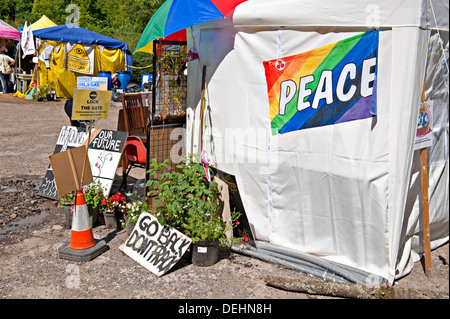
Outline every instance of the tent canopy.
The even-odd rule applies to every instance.
[[[20,40],[21,36],[21,35],[20,31],[17,30],[0,20],[1,21],[0,26],[0,38],[18,40]]]
[[[34,31],[33,35],[40,38],[66,42],[77,43],[98,44],[110,48],[120,49],[126,51],[130,51],[126,43],[94,32],[71,24],[66,24],[38,30]]]
[[[99,72],[104,71],[116,72],[118,70],[123,70],[132,65],[132,56],[126,43],[70,24],[35,30],[32,34],[41,40],[38,49],[40,70],[39,73],[39,80],[41,85],[45,85],[49,81],[54,81],[56,93],[57,97],[71,98],[76,87],[78,76],[97,76]],[[67,62],[69,56],[73,56],[78,49],[81,49],[82,54],[88,56],[88,63],[83,64],[88,69],[79,69],[73,66],[69,67]]]
[[[34,31],[46,28],[57,26],[58,25],[51,20],[45,15],[43,15],[39,20],[35,22],[31,25],[32,31]]]
[[[441,30],[449,30],[449,21],[448,17],[449,7],[449,0],[443,0],[400,0],[378,1],[370,3],[356,4],[351,0],[341,0],[338,5],[334,0],[304,0],[300,1],[292,0],[283,0],[282,6],[278,1],[268,0],[251,0],[240,4],[229,19],[218,19],[201,24],[198,28],[208,28],[209,26],[222,27],[230,26],[237,27],[263,26],[302,27],[337,26],[346,27],[361,27],[374,26],[385,27],[416,26],[425,28],[436,29],[436,25]]]
[[[357,282],[372,283],[381,277],[389,282],[408,273],[423,252],[421,210],[419,150],[414,150],[422,92],[425,88],[425,100],[434,102],[433,134],[435,142],[428,150],[430,221],[432,249],[446,242],[449,236],[448,139],[448,0],[382,0],[378,1],[286,0],[250,0],[237,7],[233,14],[194,27],[188,37],[188,47],[196,46],[200,59],[188,64],[188,97],[186,145],[188,152],[207,151],[209,162],[223,172],[234,175],[257,250],[289,260],[294,256],[303,263],[314,259],[314,271],[324,264],[329,266],[320,276],[342,273],[362,274]],[[311,59],[304,58],[316,50],[325,54],[332,45],[359,35],[374,28],[379,28],[376,86],[377,116],[338,124],[304,129],[276,135],[272,134],[269,94],[264,62],[282,60],[280,70],[292,75],[292,82],[300,88],[300,81],[313,77],[320,61],[317,54]],[[198,124],[202,102],[202,65],[207,66],[206,81],[206,105],[203,125]],[[324,88],[334,94],[337,76]],[[291,56],[302,56],[290,64],[296,67],[288,70],[287,64]],[[291,91],[286,89],[278,99],[287,98]],[[204,130],[203,141],[199,138],[202,126]],[[356,57],[366,59],[359,52]]]

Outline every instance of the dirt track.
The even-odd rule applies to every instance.
[[[94,227],[95,238],[106,240],[110,249],[91,262],[79,263],[58,258],[57,250],[70,235],[70,230],[65,228],[62,210],[54,207],[51,200],[44,200],[42,205],[46,208],[37,219],[29,225],[22,226],[20,221],[13,220],[8,229],[4,226],[0,235],[0,296],[5,299],[24,298],[91,298],[108,299],[112,298],[215,299],[309,299],[310,295],[285,291],[267,286],[264,282],[264,276],[269,275],[283,276],[291,278],[304,278],[303,274],[253,258],[223,251],[219,262],[211,267],[203,268],[193,265],[186,256],[175,267],[162,277],[157,277],[123,254],[118,248],[127,238],[125,230],[110,232],[103,226]],[[48,156],[52,154],[61,126],[70,124],[63,108],[65,100],[42,103],[16,98],[9,94],[0,96],[0,180],[15,178],[35,181],[39,184],[44,176],[48,163]],[[433,274],[427,278],[420,263],[416,263],[412,273],[396,282],[395,287],[449,291],[449,249],[447,244],[432,252]],[[108,118],[97,122],[95,127],[116,130],[119,107],[111,105]],[[144,171],[136,170],[134,177],[143,178]]]

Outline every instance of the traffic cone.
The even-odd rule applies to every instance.
[[[76,192],[75,207],[72,220],[71,237],[69,248],[76,250],[82,250],[87,249],[94,246],[96,243],[93,236],[92,226],[92,222],[89,214],[84,195],[79,189]]]

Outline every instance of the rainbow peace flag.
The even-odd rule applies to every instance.
[[[263,62],[267,83],[270,108],[270,120],[273,134],[284,133],[309,128],[335,124],[376,116],[377,59],[379,30],[374,29],[323,47],[299,54]]]

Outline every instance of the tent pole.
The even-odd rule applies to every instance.
[[[198,150],[201,154],[203,147],[203,133],[204,117],[204,113],[206,101],[206,65],[203,65],[202,72],[202,86],[201,99],[200,122],[200,128],[199,133],[200,131],[199,142]]]
[[[422,200],[422,210],[423,232],[424,256],[424,263],[425,273],[428,278],[431,274],[431,259],[430,236],[429,213],[428,183],[428,175],[427,152],[427,148],[421,148],[420,151],[421,180]],[[421,101],[424,102],[425,100],[425,86],[422,92],[422,96]]]

